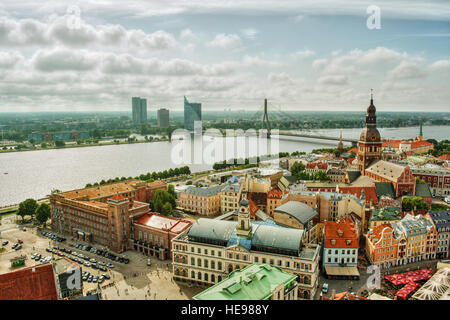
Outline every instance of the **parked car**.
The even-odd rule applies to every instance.
[[[93,263],[94,263],[98,262],[93,258],[92,257],[89,261]]]
[[[93,275],[91,275],[89,276],[87,281],[90,282],[92,282],[93,278]]]
[[[52,252],[52,249],[50,248],[46,248],[46,251],[50,253]]]
[[[13,245],[12,248],[12,249],[16,249],[16,247],[20,244],[17,243]]]
[[[91,265],[89,262],[85,261],[84,264],[86,267],[90,267]]]
[[[21,243],[20,245],[19,243],[15,248],[16,251],[21,249],[22,247]]]
[[[328,283],[324,283],[322,286],[322,291],[323,293],[327,293],[328,291]]]
[[[110,276],[108,274],[104,273],[101,275],[106,279],[110,279]]]
[[[98,283],[100,284],[104,282],[105,278],[102,276],[98,279]]]
[[[99,266],[99,269],[102,271],[106,272],[107,270],[107,268],[103,266]]]
[[[149,257],[147,260],[147,266],[151,266],[151,260]]]
[[[97,283],[97,282],[99,278],[97,276],[95,277],[94,277],[92,281],[93,283]]]
[[[127,258],[124,258],[124,263],[127,264],[131,261]]]
[[[10,241],[4,241],[3,243],[2,241],[2,246],[6,246],[9,242]]]
[[[110,263],[108,263],[107,266],[109,268],[114,268],[114,265]]]
[[[23,240],[19,239],[18,238],[18,243],[21,244],[23,244]]]

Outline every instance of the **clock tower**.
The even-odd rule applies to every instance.
[[[370,105],[367,109],[366,118],[366,123],[365,127],[362,132],[358,144],[358,168],[362,175],[365,175],[365,170],[373,161],[381,159],[381,154],[382,144],[380,134],[376,127],[376,109],[373,103],[373,91],[371,88],[371,96]]]

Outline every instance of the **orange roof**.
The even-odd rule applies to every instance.
[[[45,264],[47,265],[38,266],[0,275],[0,300],[57,300],[57,292],[52,264]]]
[[[348,163],[352,164],[353,162],[356,158],[351,158],[347,159]]]
[[[257,205],[251,200],[249,200],[249,209],[251,216],[255,216],[256,213],[259,209]]]
[[[429,146],[433,146],[433,144],[425,140],[419,141],[417,140],[412,142],[411,147],[412,149],[420,147]]]
[[[127,199],[127,198],[119,194],[117,194],[113,196],[109,199],[117,200],[118,201],[120,200]]]
[[[269,191],[267,194],[267,198],[276,199],[281,199],[283,192],[280,190],[276,188],[274,188],[270,190]]]
[[[386,147],[386,149],[389,145],[389,141],[391,145],[391,148],[399,148],[399,146],[402,141],[403,140],[394,140],[390,139],[388,140],[384,140],[382,143],[382,147]]]
[[[357,154],[358,152],[358,148],[356,147],[354,147],[349,150],[348,151],[349,154],[353,152]]]
[[[344,194],[350,194],[354,195],[359,198],[361,197],[362,190],[364,189],[365,196],[366,200],[366,202],[370,202],[371,200],[374,204],[378,204],[378,200],[375,187],[374,186],[368,187],[370,186],[360,186],[344,187],[340,187],[339,185],[339,191]]]
[[[153,213],[148,214],[144,214],[134,221],[134,223],[144,226],[158,229],[167,230],[175,233],[179,233],[183,231],[193,223],[187,220],[174,218],[161,215],[160,213]]]
[[[392,225],[389,223],[384,223],[382,224],[377,226],[369,231],[367,235],[372,242],[373,239],[375,243],[380,239],[382,235],[381,234],[385,228],[389,228],[392,229]]]
[[[450,154],[444,154],[440,156],[437,158],[444,160],[450,160]]]
[[[308,163],[306,166],[306,168],[315,168],[317,167],[319,169],[327,169],[327,164],[322,162],[315,162],[311,163]]]
[[[155,180],[157,181],[152,181],[154,182],[147,183],[147,187],[151,188],[155,188],[165,186],[166,184],[167,183],[163,180]]]
[[[358,235],[356,229],[355,223],[348,217],[343,217],[339,222],[331,221],[325,221],[324,227],[325,233],[325,248],[358,248]],[[332,240],[335,240],[333,245]]]
[[[75,199],[86,196],[90,199],[102,198],[119,193],[122,193],[136,190],[134,186],[137,183],[142,182],[138,180],[129,180],[127,181],[118,182],[99,186],[90,187],[76,190],[74,190],[60,193],[60,195],[68,199]]]

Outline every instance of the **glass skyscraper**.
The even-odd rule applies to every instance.
[[[202,120],[201,111],[201,103],[190,103],[184,96],[184,127],[186,130],[193,131],[194,129],[194,122],[196,121],[200,121]]]
[[[145,123],[147,120],[147,101],[146,99],[142,99],[139,97],[132,97],[132,119],[134,124],[138,124]]]

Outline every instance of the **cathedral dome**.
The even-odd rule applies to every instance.
[[[376,127],[367,127],[363,129],[361,134],[360,137],[360,141],[367,142],[380,142],[381,140],[380,134]]]

